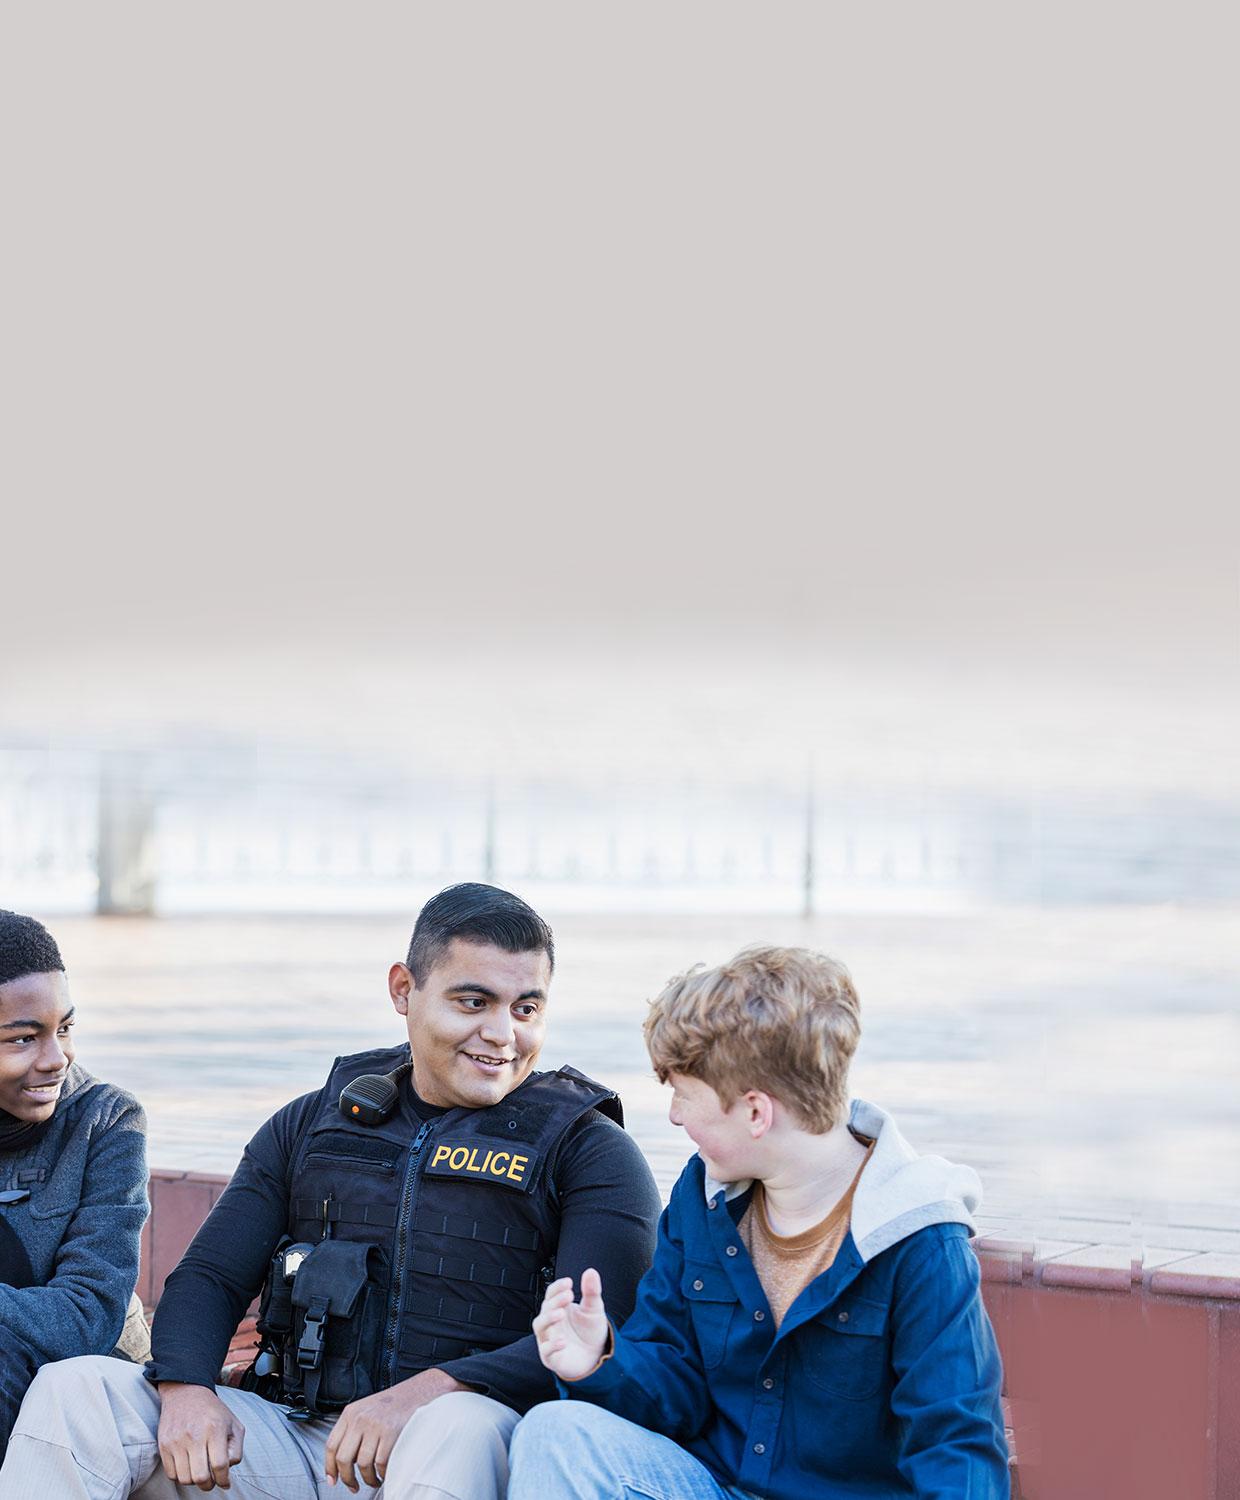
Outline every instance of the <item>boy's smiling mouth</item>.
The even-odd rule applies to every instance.
[[[63,1076],[51,1082],[34,1085],[23,1085],[22,1092],[28,1094],[37,1099],[45,1100],[56,1097],[62,1089],[66,1078]]]

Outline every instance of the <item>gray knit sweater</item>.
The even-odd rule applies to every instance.
[[[34,1284],[20,1289],[0,1282],[0,1332],[19,1335],[45,1362],[81,1354],[107,1354],[118,1341],[138,1274],[140,1233],[147,1212],[144,1114],[136,1099],[116,1087],[98,1081],[73,1063],[53,1117],[31,1144],[0,1152],[0,1191],[30,1191],[26,1200],[0,1206],[0,1213],[19,1239],[31,1262]]]

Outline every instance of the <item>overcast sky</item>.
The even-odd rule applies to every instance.
[[[845,13],[810,5],[631,5],[614,9],[522,6],[278,6],[5,12],[0,44],[9,288],[0,361],[4,519],[0,733],[156,736],[173,727],[399,747],[426,765],[794,771],[809,749],[840,772],[1239,791],[1240,564],[1235,443],[1237,315],[1231,38],[1183,14],[1044,8],[1016,17],[984,6]]]

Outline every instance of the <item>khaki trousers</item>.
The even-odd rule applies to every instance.
[[[0,1500],[191,1500],[203,1494],[195,1485],[179,1485],[164,1476],[156,1441],[160,1407],[158,1394],[139,1368],[108,1357],[86,1355],[42,1367],[26,1394],[0,1475]],[[360,1482],[358,1496],[368,1500],[504,1500],[508,1477],[507,1444],[518,1415],[502,1404],[475,1393],[457,1392],[440,1396],[413,1415],[394,1448],[384,1484],[377,1491]],[[217,1387],[217,1394],[237,1414],[245,1429],[243,1460],[230,1471],[231,1490],[216,1492],[240,1500],[341,1500],[350,1493],[341,1484],[329,1485],[323,1471],[323,1456],[332,1421],[289,1422],[283,1409],[249,1392]]]

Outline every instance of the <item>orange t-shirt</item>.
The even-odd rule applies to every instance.
[[[831,1267],[848,1231],[854,1194],[861,1174],[873,1148],[872,1144],[847,1190],[820,1222],[795,1235],[781,1236],[772,1231],[767,1217],[765,1193],[761,1181],[755,1184],[750,1202],[738,1226],[738,1232],[749,1253],[778,1327],[791,1304],[810,1281]]]

